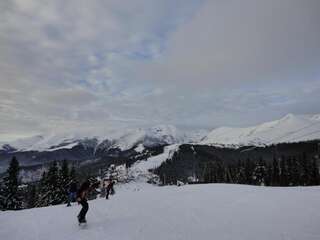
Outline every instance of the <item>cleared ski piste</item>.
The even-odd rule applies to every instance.
[[[270,188],[239,185],[216,184],[158,187],[146,184],[132,183],[116,187],[117,193],[110,200],[98,199],[89,202],[90,208],[87,216],[88,224],[84,229],[78,226],[76,216],[81,207],[76,204],[69,208],[63,205],[19,211],[0,212],[0,239],[7,240],[48,240],[52,239],[75,240],[103,240],[107,239],[118,240],[143,240],[196,239],[239,240],[320,240],[320,187]]]

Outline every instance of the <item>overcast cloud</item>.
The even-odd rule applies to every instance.
[[[94,134],[120,128],[169,124],[191,128],[211,128],[223,125],[236,126],[245,126],[281,117],[289,112],[297,114],[320,113],[320,0],[223,0],[200,1],[196,0],[91,0],[47,1],[25,0],[2,0],[0,4],[0,140],[7,140],[19,137],[58,131],[76,131],[85,130]]]

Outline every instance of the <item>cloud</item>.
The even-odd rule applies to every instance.
[[[307,78],[318,77],[319,71],[320,50],[319,45],[320,35],[319,26],[320,18],[318,12],[320,8],[320,1],[302,1],[297,0],[267,1],[260,2],[254,0],[232,1],[208,1],[198,11],[196,15],[182,26],[169,37],[165,53],[160,58],[141,66],[147,71],[141,72],[148,79],[155,79],[159,81],[176,82],[207,87],[234,84],[242,84],[250,81],[255,83],[268,81],[293,81],[302,77]]]
[[[248,125],[278,117],[288,112],[303,113],[320,111],[318,103],[320,48],[319,13],[320,5],[318,0],[301,1],[297,0],[242,1],[230,0],[226,1],[146,0],[129,1],[99,0],[86,1],[82,0],[55,1],[13,0],[0,2],[0,139],[10,136],[30,135],[43,132],[85,129],[98,132],[121,128],[167,123],[189,127],[213,127],[221,125]]]
[[[130,125],[130,121],[135,125],[140,125],[146,122],[138,123],[142,117],[137,116],[142,108],[141,103],[135,102],[139,109],[133,110],[131,101],[134,97],[132,93],[139,92],[146,92],[143,86],[133,89],[135,84],[128,79],[126,73],[126,64],[133,60],[150,59],[157,56],[162,48],[167,34],[175,29],[178,24],[191,15],[197,5],[191,1],[150,1],[144,0],[119,2],[112,0],[104,1],[94,0],[89,3],[85,1],[52,1],[15,0],[1,2],[0,27],[0,85],[1,89],[0,102],[0,134],[6,138],[10,135],[28,135],[40,132],[55,131],[59,129],[77,130],[94,126],[98,129],[102,129]]]
[[[48,104],[52,104],[60,106],[82,106],[87,105],[96,100],[96,96],[89,92],[83,89],[63,89],[52,92],[44,93],[41,91],[36,93],[35,97],[36,99],[40,99]]]

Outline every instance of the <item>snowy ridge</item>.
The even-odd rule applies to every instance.
[[[117,148],[122,151],[134,148],[140,145],[140,150],[145,147],[189,143],[208,145],[235,147],[251,145],[262,146],[286,142],[295,142],[320,139],[320,114],[314,115],[297,115],[289,114],[279,120],[268,122],[255,126],[243,128],[221,127],[215,129],[208,134],[205,130],[182,131],[171,125],[163,125],[147,128],[130,129],[108,132],[110,133],[101,133],[101,136],[93,136],[89,134],[79,133],[65,134],[50,134],[46,136],[39,135],[14,141],[7,143],[2,143],[0,150],[9,151],[53,151],[61,149],[70,149],[80,144],[92,147],[98,151],[106,151],[111,148]]]
[[[88,144],[93,145],[89,142],[96,142],[96,146],[91,146],[98,150],[106,150],[112,148],[117,148],[123,151],[127,150],[142,144],[143,147],[149,147],[179,143],[192,140],[186,139],[186,135],[182,133],[175,127],[171,125],[160,125],[153,127],[144,129],[140,128],[115,131],[109,133],[98,137],[96,136],[90,136],[79,133],[51,134],[45,136],[39,135],[21,139],[7,143],[2,143],[0,150],[29,151],[53,151],[61,149],[70,149],[80,144],[84,145]]]
[[[289,114],[279,120],[264,123],[256,126],[244,128],[240,128],[222,127],[215,129],[208,134],[200,143],[206,145],[235,146],[233,147],[250,145],[261,146],[286,142],[295,142],[320,139],[320,115],[297,115]]]
[[[122,136],[118,139],[116,139],[114,144],[112,147],[121,149],[123,151],[131,148],[141,144],[145,147],[149,147],[161,145],[166,145],[178,143],[183,141],[182,135],[178,132],[177,128],[171,125],[161,125],[145,129],[137,129],[130,131]]]
[[[84,137],[78,134],[49,134],[51,135],[43,136],[39,135],[27,138],[19,139],[4,145],[2,145],[2,149],[9,146],[17,151],[53,151],[61,149],[70,149],[79,144],[89,144],[90,140],[99,141],[95,138],[90,138]]]

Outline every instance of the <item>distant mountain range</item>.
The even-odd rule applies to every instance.
[[[289,114],[279,120],[268,122],[255,126],[243,128],[237,128],[223,127],[215,129],[208,134],[200,143],[204,145],[218,145],[232,147],[232,146],[237,147],[252,145],[257,146],[265,146],[273,144],[298,142],[311,140],[320,139],[320,114],[316,115],[297,115]]]
[[[161,125],[149,128],[127,129],[129,130],[108,136],[98,137],[92,136],[90,137],[84,136],[79,133],[73,134],[53,134],[45,136],[39,135],[27,138],[19,139],[13,142],[3,143],[0,149],[0,173],[5,170],[12,156],[16,156],[22,166],[31,166],[49,163],[55,160],[67,159],[70,161],[87,162],[108,157],[126,158],[135,154],[139,154],[147,148],[160,147],[173,144],[194,142],[198,141],[208,133],[202,130],[185,133],[173,126],[169,125]],[[128,152],[128,154],[121,154]]]
[[[202,145],[226,148],[237,148],[245,146],[267,146],[273,144],[299,142],[320,139],[320,114],[316,115],[297,115],[289,114],[278,120],[264,123],[256,126],[242,128],[222,127],[214,129],[211,132],[203,130],[197,130],[185,132],[171,125],[161,125],[149,128],[128,129],[128,130],[115,134],[103,136],[86,136],[79,133],[71,134],[53,134],[45,136],[39,135],[10,142],[0,144],[0,173],[5,170],[12,156],[16,156],[23,166],[40,166],[55,160],[67,159],[71,161],[83,162],[100,161],[111,158],[128,159],[135,157],[142,154],[146,156],[152,152],[150,149],[176,144],[180,145],[185,144]]]
[[[160,125],[154,127],[142,129],[142,128],[126,130],[126,131],[118,133],[117,136],[104,136],[95,137],[82,136],[78,133],[74,134],[53,134],[46,136],[39,135],[27,138],[20,139],[6,143],[2,143],[0,150],[8,152],[35,151],[44,151],[51,152],[63,149],[71,149],[79,145],[92,148],[100,149],[111,148],[118,149],[122,151],[128,150],[141,144],[146,147],[165,145],[180,143],[196,142],[205,137],[207,132],[203,130],[196,131],[192,131],[185,133],[171,125]]]
[[[297,115],[289,114],[281,119],[249,127],[241,128],[223,127],[217,128],[208,133],[206,130],[199,130],[184,132],[171,125],[161,125],[149,128],[145,128],[133,129],[118,133],[118,136],[89,137],[79,134],[53,134],[46,136],[39,135],[27,138],[19,139],[12,142],[3,143],[0,147],[0,152],[26,152],[30,151],[45,152],[52,152],[64,149],[71,149],[80,146],[87,148],[94,149],[94,152],[99,151],[104,151],[110,149],[117,149],[124,151],[135,147],[140,144],[145,147],[151,147],[155,146],[188,143],[193,143],[205,145],[212,145],[230,147],[236,147],[253,145],[256,146],[262,146],[287,142],[295,142],[320,139],[320,114],[316,115]]]

